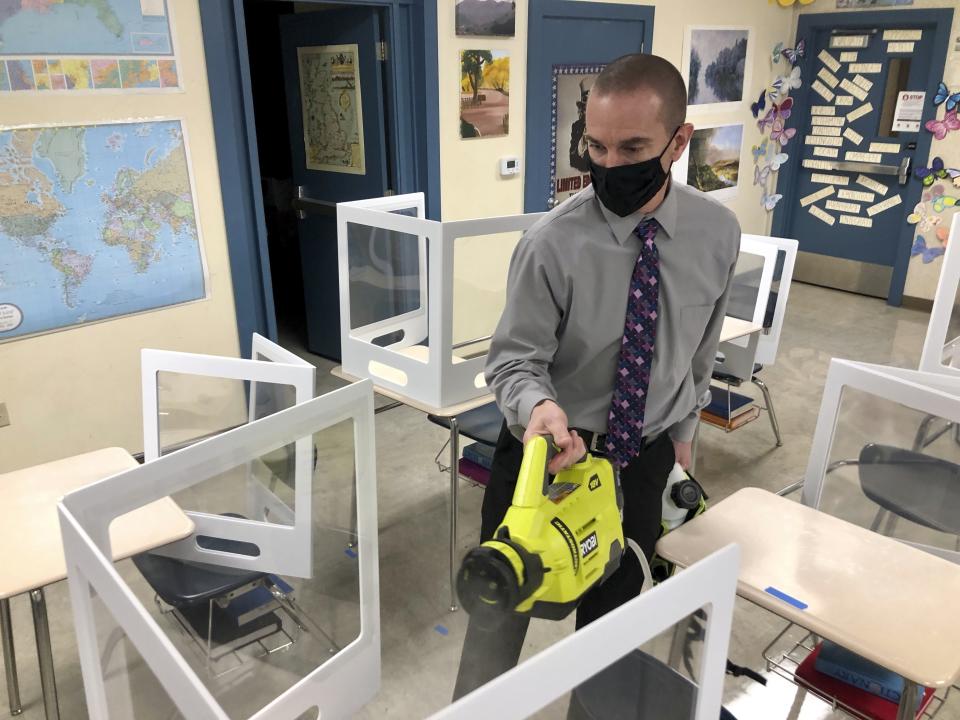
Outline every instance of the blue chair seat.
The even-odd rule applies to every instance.
[[[456,417],[459,433],[475,441],[494,446],[496,445],[504,419],[495,402],[487,404],[461,414]],[[428,419],[433,423],[448,429],[451,427],[450,418],[428,415]]]

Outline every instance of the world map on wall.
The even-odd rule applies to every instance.
[[[0,131],[0,341],[17,337],[205,298],[205,272],[183,132],[179,120],[133,123],[27,128]]]
[[[165,55],[173,53],[165,0],[0,0],[0,54],[10,55],[66,54],[130,55],[135,54]]]

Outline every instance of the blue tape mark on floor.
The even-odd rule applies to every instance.
[[[441,625],[437,625],[433,628],[436,632],[443,636],[448,636],[449,630],[445,626]]]
[[[771,586],[765,589],[765,592],[801,610],[804,610],[808,608],[807,604],[775,588]]]
[[[357,552],[350,548],[348,548],[344,551],[346,555],[352,559],[356,559],[358,557]]]

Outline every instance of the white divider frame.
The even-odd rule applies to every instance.
[[[404,195],[337,204],[342,370],[349,375],[372,379],[376,384],[433,407],[448,407],[489,393],[483,378],[485,355],[454,362],[453,331],[454,256],[457,238],[528,230],[543,213],[515,215],[470,220],[440,222],[424,218],[424,193]],[[351,330],[350,277],[348,246],[348,227],[351,223],[413,235],[418,238],[421,304],[417,310]],[[371,340],[398,330],[404,330],[404,339],[387,346],[374,345]],[[402,351],[429,338],[427,358]],[[416,209],[417,217],[398,215],[395,211]]]
[[[794,239],[747,234],[742,234],[741,243],[745,241],[770,245],[784,253],[784,262],[780,276],[772,327],[767,331],[759,334],[755,362],[765,366],[774,364],[777,355],[795,264],[798,248],[798,241]],[[771,278],[771,286],[775,280],[775,264],[774,274]],[[763,323],[764,317],[761,317],[759,324]],[[764,315],[767,306],[764,302]]]
[[[248,498],[252,519],[243,519],[186,510],[198,529],[195,534],[255,544],[261,549],[257,557],[201,548],[192,537],[164,547],[158,553],[188,561],[209,562],[214,555],[217,563],[231,567],[310,578],[312,571],[312,488],[313,438],[303,437],[296,440],[294,466],[294,509],[290,507],[248,472]],[[272,359],[267,361],[148,349],[141,350],[141,368],[145,463],[160,458],[158,387],[158,372],[164,372],[251,382],[249,411],[251,420],[257,382],[282,384],[294,387],[296,404],[300,404],[313,398],[315,390],[315,367],[264,338],[254,335],[253,352]],[[288,524],[268,521],[262,512],[268,508],[271,516]]]
[[[75,491],[65,496],[58,506],[85,691],[91,719],[111,720],[107,699],[105,663],[110,658],[101,658],[97,638],[111,629],[96,625],[91,597],[98,596],[115,622],[126,634],[186,720],[228,720],[228,716],[121,577],[113,565],[108,529],[113,518],[288,444],[294,438],[305,437],[349,419],[354,423],[361,628],[359,637],[253,715],[249,720],[289,720],[317,706],[323,718],[347,718],[369,701],[379,689],[381,669],[380,652],[379,587],[373,388],[368,380],[332,392]]]
[[[708,618],[700,666],[694,720],[715,720],[720,714],[724,679],[741,552],[737,545],[728,545],[543,651],[432,716],[430,720],[487,720],[520,720],[528,717],[659,634],[674,626],[700,608],[706,608]]]
[[[960,377],[915,370],[878,365],[834,358],[829,367],[803,485],[802,503],[819,510],[823,492],[823,488],[835,436],[844,388],[852,388],[901,405],[925,414],[933,415],[960,424]],[[901,541],[938,556],[960,565],[960,552],[905,540]]]
[[[922,352],[919,369],[923,371],[951,374],[960,377],[960,337],[951,338],[947,336],[960,285],[960,213],[953,216],[947,247],[944,256]]]

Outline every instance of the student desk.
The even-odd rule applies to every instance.
[[[838,644],[906,678],[906,682],[896,720],[912,719],[917,696],[912,681],[935,689],[952,685],[960,674],[960,626],[951,611],[960,595],[960,567],[943,559],[758,488],[744,488],[710,508],[707,512],[664,536],[657,545],[657,554],[681,566],[688,566],[725,545],[737,542],[742,552],[737,594],[765,609]],[[780,599],[770,592],[779,592],[796,602]]]
[[[10,597],[29,592],[32,608],[45,713],[48,720],[59,718],[51,644],[43,587],[67,578],[57,507],[60,498],[71,491],[136,466],[136,461],[122,448],[108,448],[0,475],[0,552],[3,558],[3,570],[0,574],[0,625],[9,702],[12,715],[21,713],[9,603]],[[119,560],[187,537],[193,532],[194,524],[170,498],[164,498],[117,518],[110,526],[111,545],[115,559]]]

